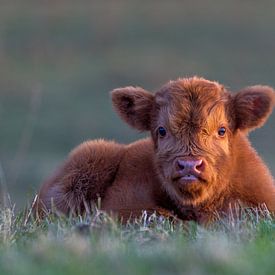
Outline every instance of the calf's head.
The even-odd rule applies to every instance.
[[[273,107],[275,99],[273,89],[267,86],[251,86],[233,94],[228,91],[219,83],[206,80],[202,78],[195,77],[179,79],[175,81],[171,81],[154,94],[137,87],[128,87],[116,89],[112,93],[113,104],[121,118],[134,128],[143,131],[150,131],[155,147],[155,154],[154,158],[156,167],[160,180],[170,196],[184,205],[197,205],[212,197],[222,189],[226,187],[225,181],[229,176],[234,157],[232,150],[233,146],[241,132],[247,132],[264,124]]]

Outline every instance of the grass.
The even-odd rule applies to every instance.
[[[12,208],[2,208],[0,214],[0,274],[121,274],[274,274],[275,232],[275,221],[266,210],[243,209],[237,219],[230,217],[219,221],[206,228],[200,226],[192,222],[183,223],[172,221],[157,215],[147,216],[145,211],[141,218],[123,225],[103,212],[96,210],[89,216],[71,218],[49,216],[42,221],[36,221],[26,213],[15,214]]]

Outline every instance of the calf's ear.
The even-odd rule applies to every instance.
[[[237,129],[244,130],[251,130],[254,128],[261,127],[265,122],[271,113],[275,103],[275,92],[271,87],[267,86],[262,86],[259,85],[255,86],[251,86],[244,89],[239,92],[233,96],[233,106],[235,114],[235,124]]]
[[[150,130],[151,118],[151,112],[153,104],[154,98],[153,94],[139,87],[127,87],[121,88],[116,89],[111,92],[112,102],[115,109],[121,118],[127,123],[131,126],[139,130],[143,131]]]

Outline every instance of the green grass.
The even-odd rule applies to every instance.
[[[15,214],[11,208],[2,208],[0,214],[0,274],[101,274],[259,274],[274,274],[275,234],[275,221],[266,210],[242,210],[238,218],[229,217],[204,228],[192,222],[183,223],[170,221],[157,215],[147,216],[145,212],[143,217],[132,222],[124,225],[102,212],[97,210],[90,216],[70,218],[49,216],[42,221],[36,221],[28,217],[27,213]]]

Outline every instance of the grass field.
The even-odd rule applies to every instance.
[[[234,219],[221,220],[207,228],[203,228],[192,222],[184,223],[173,222],[155,215],[149,216],[144,213],[143,217],[131,223],[123,225],[100,211],[94,212],[91,216],[74,218],[50,217],[40,222],[36,222],[23,213],[15,215],[12,209],[1,209],[0,218],[0,274],[26,275],[33,274],[74,274],[143,274],[241,274],[274,274],[275,264],[274,260],[275,248],[275,222],[265,210],[253,211],[243,211],[239,217]]]

